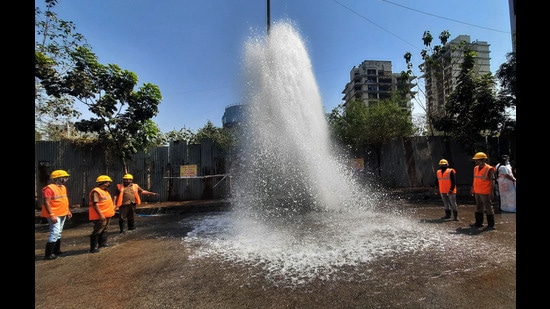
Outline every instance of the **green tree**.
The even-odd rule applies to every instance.
[[[35,7],[35,128],[35,139],[41,139],[45,138],[53,140],[75,137],[77,131],[72,129],[74,120],[82,114],[74,108],[74,98],[67,94],[57,91],[56,87],[61,76],[71,68],[74,64],[70,55],[78,46],[87,46],[85,39],[81,34],[76,32],[76,28],[73,22],[60,19],[53,10],[58,0],[46,0],[46,10],[42,11],[39,7]],[[52,88],[44,88],[49,86]]]
[[[61,81],[59,86],[60,92],[67,93],[74,97],[87,106],[89,111],[96,116],[75,122],[75,128],[80,131],[95,134],[102,145],[108,150],[116,154],[123,162],[126,170],[126,161],[139,150],[145,150],[154,143],[153,139],[160,134],[160,130],[149,120],[158,114],[158,106],[162,99],[161,93],[158,87],[150,83],[144,83],[138,90],[134,90],[139,79],[135,73],[125,70],[114,64],[102,65],[97,61],[97,57],[85,47],[79,47],[72,55],[76,64],[75,68],[67,73]]]
[[[337,142],[342,146],[346,148],[356,155],[361,155],[365,152],[367,148],[371,147],[377,152],[378,164],[378,170],[380,167],[380,160],[382,145],[397,138],[413,136],[414,128],[408,109],[404,109],[398,105],[402,101],[400,93],[394,92],[389,99],[381,100],[378,104],[367,107],[365,103],[361,100],[355,100],[351,101],[345,106],[337,105],[328,116],[328,120],[331,133]]]
[[[173,130],[163,134],[162,137],[165,145],[171,141],[180,141],[184,140],[188,142],[188,144],[200,144],[202,139],[211,139],[218,145],[225,149],[235,147],[237,135],[239,131],[234,129],[222,128],[216,127],[209,119],[206,124],[195,133],[190,129],[184,127],[179,130]]]
[[[517,106],[516,91],[516,57],[515,52],[511,52],[506,55],[507,61],[500,66],[496,73],[496,77],[500,84],[500,88],[497,97],[500,102],[506,107],[507,111],[514,112]],[[505,122],[501,127],[501,132],[515,132],[516,128],[516,124],[515,117],[510,116],[510,113],[507,113]]]
[[[234,131],[214,126],[210,120],[208,120],[204,127],[199,129],[195,135],[190,141],[192,143],[200,143],[202,139],[211,139],[217,144],[223,148],[228,149],[234,146],[235,142],[235,138],[232,133]]]
[[[432,121],[436,129],[447,133],[464,146],[466,151],[474,152],[479,149],[485,149],[484,144],[479,144],[488,136],[495,136],[499,133],[500,127],[505,122],[505,107],[504,102],[496,99],[496,83],[494,77],[489,73],[479,76],[474,69],[476,53],[466,48],[464,51],[464,56],[460,72],[457,78],[458,83],[455,89],[449,96],[445,106],[444,114],[440,115],[432,115]]]
[[[163,134],[162,137],[162,144],[167,144],[172,141],[183,141],[183,140],[187,141],[194,140],[195,134],[192,130],[184,127],[179,130],[172,130]]]
[[[442,131],[464,145],[467,150],[472,151],[485,148],[477,143],[483,142],[485,136],[496,136],[509,121],[505,109],[515,104],[510,93],[502,92],[501,98],[496,97],[496,79],[489,73],[480,76],[475,67],[476,52],[472,50],[469,44],[463,41],[456,44],[446,44],[451,34],[446,30],[441,32],[439,37],[441,45],[432,46],[433,37],[428,30],[424,32],[422,39],[426,48],[421,51],[421,55],[423,62],[418,68],[426,76],[433,76],[432,82],[444,82],[446,74],[456,74],[446,68],[459,66],[460,70],[456,79],[457,83],[451,93],[444,93],[445,101],[443,108],[433,108],[427,111],[427,121],[431,135],[435,130]],[[508,81],[515,86],[515,57],[505,65],[501,66],[502,70],[504,89],[509,89]],[[407,71],[401,73],[406,76],[413,74],[410,52],[404,55],[407,65]],[[433,98],[426,96],[427,100],[433,102]],[[441,84],[438,89],[446,89]]]
[[[423,61],[418,67],[421,76],[434,76],[433,81],[440,83],[444,80],[445,74],[453,74],[445,70],[445,67],[457,65],[462,59],[454,57],[449,57],[449,55],[454,55],[461,52],[466,46],[465,41],[458,44],[447,44],[448,40],[452,34],[447,30],[440,32],[439,39],[440,44],[432,45],[434,39],[430,31],[423,32],[422,40],[425,48],[421,50],[420,54]],[[435,130],[432,122],[433,118],[439,111],[435,109],[431,109],[421,104],[420,105],[426,114],[425,120],[426,122],[426,130],[428,134],[433,135]],[[414,73],[411,53],[407,52],[404,56],[407,66],[407,71],[401,71],[402,79],[418,76]],[[418,89],[429,102],[435,100],[422,89],[419,87]],[[438,88],[444,89],[441,84]]]
[[[365,148],[368,144],[361,132],[366,118],[367,110],[366,104],[362,101],[356,101],[354,100],[349,102],[345,107],[341,104],[335,107],[327,116],[330,130],[333,137],[336,142],[346,149],[350,150],[351,152],[356,153]]]
[[[503,97],[504,100],[508,102],[506,107],[516,107],[516,87],[517,83],[516,74],[516,57],[515,52],[511,52],[506,55],[507,61],[500,66],[496,73],[496,77],[500,83],[501,88],[500,89],[499,95]]]
[[[163,98],[158,87],[150,83],[145,83],[136,90],[138,78],[135,73],[125,70],[114,64],[103,65],[99,63],[97,57],[87,45],[81,44],[83,37],[74,32],[75,27],[73,23],[60,20],[52,10],[57,0],[46,0],[47,10],[44,14],[45,18],[36,24],[35,29],[43,38],[42,42],[37,44],[35,52],[35,76],[37,85],[37,96],[46,100],[37,99],[37,114],[41,112],[48,113],[55,119],[60,116],[73,117],[79,116],[74,107],[75,102],[80,102],[94,115],[89,119],[82,119],[74,123],[75,130],[93,137],[108,152],[121,159],[127,172],[126,160],[139,150],[146,150],[152,145],[159,142],[160,131],[151,118],[158,114],[158,106]],[[37,8],[35,14],[42,17],[42,12]]]
[[[132,72],[120,69],[117,65],[111,64],[105,66],[99,63],[95,54],[85,47],[78,47],[70,55],[76,65],[64,75],[53,79],[43,79],[42,83],[49,95],[58,96],[69,95],[84,104],[95,117],[78,121],[74,125],[76,130],[93,135],[101,146],[121,159],[126,168],[126,160],[139,150],[146,150],[160,132],[156,126],[150,119],[158,114],[158,106],[162,99],[160,91],[156,85],[145,83],[135,92],[134,88],[138,81],[137,75]]]
[[[156,123],[151,119],[146,119],[143,124],[143,131],[147,139],[144,145],[138,148],[147,150],[153,147],[157,147],[161,146],[165,144],[162,133],[160,129]]]

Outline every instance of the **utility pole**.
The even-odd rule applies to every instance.
[[[267,0],[267,33],[269,36],[270,30],[270,0]]]

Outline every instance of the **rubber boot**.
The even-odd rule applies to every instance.
[[[90,252],[93,253],[99,252],[98,241],[99,235],[91,235],[90,238]]]
[[[135,227],[135,223],[134,219],[128,219],[128,230],[133,230],[137,229]]]
[[[472,224],[469,225],[472,227],[483,227],[483,213],[481,212],[475,212],[474,214],[476,219],[476,223]]]
[[[52,260],[57,258],[58,256],[53,253],[55,244],[57,243],[53,242],[47,242],[45,250],[45,254],[44,259],[48,260]]]
[[[470,224],[471,227],[476,227],[478,228],[483,227],[483,213],[477,212],[475,212],[475,222],[474,224]]]
[[[120,233],[124,233],[124,220],[119,219],[119,223]]]
[[[495,225],[494,215],[486,215],[488,224],[487,227],[486,227],[483,229],[487,231],[490,230],[495,230],[494,223]]]
[[[60,255],[64,253],[60,250],[61,243],[61,239],[58,239],[55,243],[54,250],[54,254],[59,256]]]
[[[449,209],[445,209],[445,216],[443,217],[441,217],[441,219],[446,220],[446,219],[450,219],[451,217],[451,210]]]
[[[458,216],[458,211],[453,211],[453,221],[459,221]]]
[[[98,239],[98,248],[110,247],[109,246],[109,244],[107,242],[108,238],[107,234],[103,233],[100,233]]]

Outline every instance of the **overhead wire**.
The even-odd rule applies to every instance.
[[[490,28],[465,22],[449,18],[442,16],[437,15],[423,11],[415,9],[399,4],[386,0],[380,0],[396,6],[397,6],[413,11],[423,14],[455,22],[471,26],[497,32],[510,34],[510,32],[508,31],[504,31]]]
[[[356,11],[352,9],[340,2],[336,0],[332,0],[337,3],[341,6],[358,16],[363,19],[377,27],[393,36],[416,49],[420,49],[418,47],[404,39],[392,32],[377,24],[371,20]]]

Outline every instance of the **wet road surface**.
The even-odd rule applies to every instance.
[[[341,273],[361,274],[361,280],[353,280],[353,274],[341,280],[314,280],[300,286],[276,284],[262,276],[262,266],[238,265],[219,257],[193,258],[202,248],[200,244],[186,242],[187,233],[194,227],[180,224],[190,218],[207,215],[209,211],[229,211],[223,207],[206,209],[201,213],[180,210],[176,207],[166,208],[160,213],[153,208],[137,220],[137,230],[122,234],[118,232],[118,221],[115,217],[110,225],[110,246],[95,254],[89,253],[89,236],[93,225],[83,220],[71,219],[63,233],[63,255],[55,260],[43,260],[44,248],[48,232],[46,223],[35,223],[35,308],[351,308],[516,308],[516,213],[503,213],[495,215],[496,231],[484,231],[468,227],[474,220],[474,205],[459,205],[459,222],[438,219],[443,215],[442,206],[437,204],[404,204],[400,206],[405,215],[427,228],[458,239],[456,244],[443,249],[395,254],[352,268],[342,267]]]

